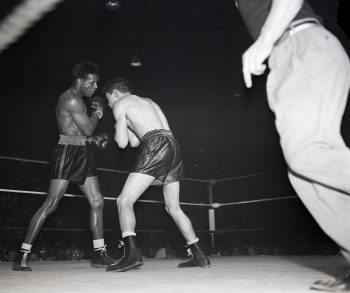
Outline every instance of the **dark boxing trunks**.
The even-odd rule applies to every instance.
[[[184,168],[179,145],[177,141],[173,136],[171,130],[154,130],[147,133],[141,138],[140,145],[140,151],[133,169],[131,172],[146,174],[155,177],[155,179],[152,185],[161,185],[179,181],[185,178]]]
[[[85,181],[86,177],[96,176],[96,169],[93,156],[85,144],[86,137],[82,136],[68,136],[60,135],[60,139],[53,151],[53,154],[51,162],[51,179],[60,179],[67,180],[83,185]]]

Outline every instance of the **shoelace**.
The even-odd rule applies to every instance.
[[[102,250],[101,253],[102,254],[113,263],[114,261],[115,260],[111,258],[108,254],[106,249],[106,245],[104,245],[102,249],[100,250]]]
[[[193,254],[191,249],[189,248],[185,251],[187,251],[188,257],[191,257],[182,263],[186,263],[189,262],[193,260]]]
[[[119,240],[118,248],[120,248],[124,246],[125,248],[125,245],[123,241],[121,240]]]
[[[21,250],[22,253],[23,251],[23,257],[22,257],[25,262],[27,262],[27,259],[30,253],[31,253],[30,249],[29,251],[25,250]]]
[[[123,258],[124,260],[125,254],[125,245],[123,241],[121,240],[119,240],[118,248],[121,249],[123,246],[123,253],[122,257],[113,263],[113,265],[115,265],[119,263]]]
[[[106,245],[105,245],[101,248],[99,248],[94,251],[100,251],[101,254],[105,252],[106,252]]]

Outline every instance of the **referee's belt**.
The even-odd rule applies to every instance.
[[[275,44],[276,46],[280,44],[289,37],[297,33],[298,32],[308,28],[315,25],[319,25],[321,24],[319,20],[315,18],[306,18],[298,20],[292,22],[285,31]]]

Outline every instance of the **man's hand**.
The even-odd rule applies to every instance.
[[[92,110],[92,115],[96,115],[97,118],[100,119],[103,117],[103,112],[105,108],[106,104],[105,100],[102,98],[98,96],[91,98],[90,101],[90,106]]]
[[[259,37],[256,42],[251,45],[245,52],[242,57],[242,68],[244,81],[247,88],[250,88],[252,85],[252,75],[262,75],[265,71],[267,66],[264,64],[265,60],[269,57],[271,53],[273,48],[273,44],[269,44],[262,41]]]

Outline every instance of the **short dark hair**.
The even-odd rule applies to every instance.
[[[74,80],[78,79],[79,78],[86,79],[87,77],[87,75],[92,74],[99,75],[99,67],[94,63],[89,61],[85,61],[83,62],[78,64],[73,67],[73,76]]]
[[[106,93],[110,93],[115,89],[116,89],[122,93],[128,92],[132,94],[133,92],[130,82],[122,78],[116,77],[114,78],[108,79],[103,88],[103,92]]]

